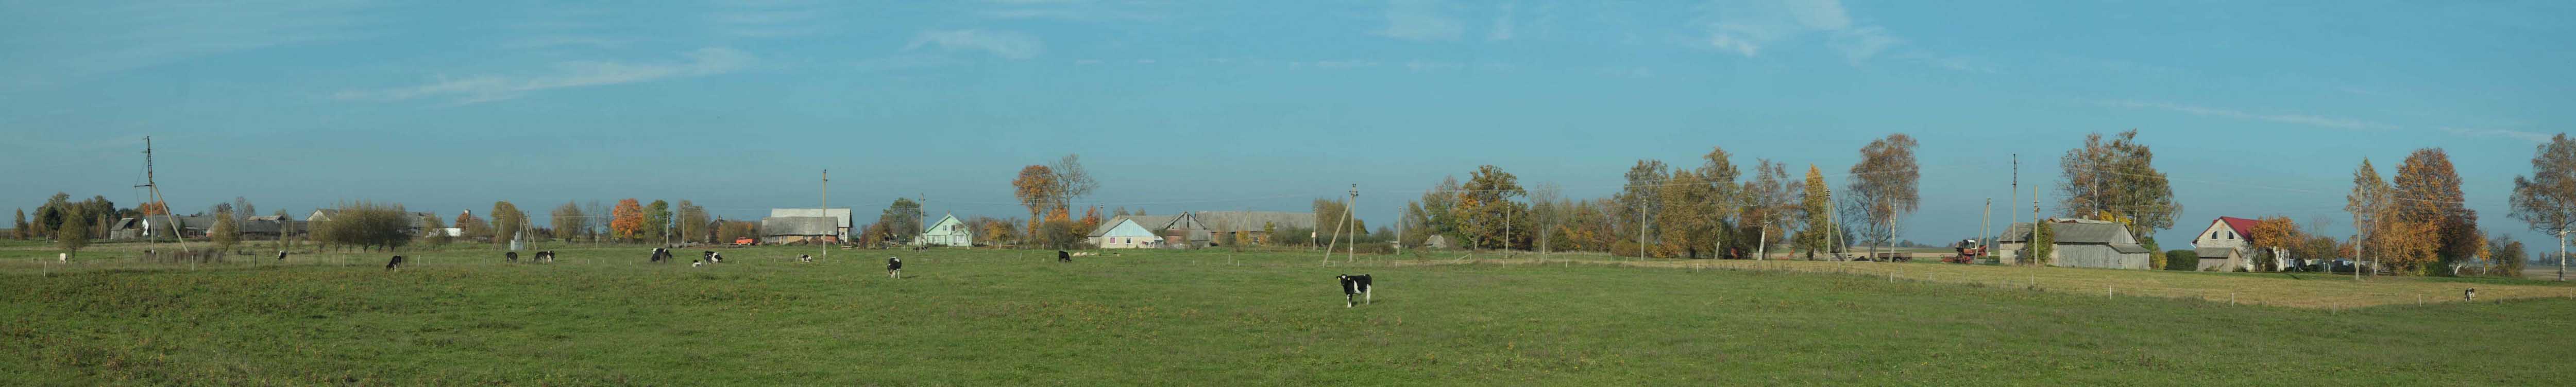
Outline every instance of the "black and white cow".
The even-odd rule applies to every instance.
[[[649,262],[659,263],[671,259],[671,256],[667,249],[658,247],[653,249],[651,257],[649,258]]]
[[[550,263],[554,261],[555,256],[552,251],[538,251],[531,261],[543,263]]]
[[[1071,256],[1069,252],[1058,250],[1058,256],[1059,262],[1066,263],[1072,262]]]
[[[1346,296],[1346,308],[1355,305],[1354,296],[1373,304],[1372,285],[1372,277],[1366,274],[1358,275],[1345,275],[1338,275],[1340,285]]]
[[[702,260],[692,260],[692,268],[702,267],[707,263]]]
[[[2473,288],[2469,288],[2464,291],[2464,301],[2474,301],[2474,298],[2477,291]]]
[[[510,252],[505,252],[505,261],[509,263],[517,263],[519,260],[519,255],[514,251]]]
[[[397,255],[392,257],[385,267],[388,272],[396,269],[405,264],[405,257]]]
[[[809,263],[814,261],[811,255],[800,255],[799,261]]]
[[[902,262],[899,257],[890,257],[887,261],[887,268],[890,278],[901,279],[900,271],[902,267]]]
[[[288,252],[282,250],[277,253],[277,261],[281,261],[285,260],[288,256]]]

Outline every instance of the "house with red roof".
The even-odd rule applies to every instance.
[[[2258,221],[2254,219],[2222,216],[2216,219],[2192,241],[2199,259],[2197,270],[2229,272],[2254,269],[2249,264],[2252,246],[2251,233]]]

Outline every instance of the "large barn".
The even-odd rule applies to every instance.
[[[2049,219],[2042,222],[2050,227],[2053,249],[2049,261],[2050,266],[2152,270],[2156,268],[2154,254],[2138,243],[2137,239],[2122,225],[2104,221],[2081,219]],[[2017,264],[2021,262],[2020,251],[2030,242],[2032,228],[2030,223],[2012,224],[1999,239],[1997,258],[2005,264]]]
[[[761,242],[765,244],[823,243],[836,243],[840,241],[840,231],[835,225],[837,219],[830,217],[791,217],[768,217],[761,220],[760,230],[763,236]]]
[[[821,235],[833,236],[835,241],[849,238],[854,232],[854,226],[851,209],[847,208],[772,208],[768,217],[773,218],[798,217],[823,217],[830,218],[830,230]]]

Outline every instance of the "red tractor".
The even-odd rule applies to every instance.
[[[1954,249],[1957,253],[1956,255],[1944,258],[1943,262],[1948,263],[1967,264],[1974,263],[1975,260],[1984,256],[1986,252],[1986,246],[1980,241],[1973,239],[1966,239],[1954,244]]]

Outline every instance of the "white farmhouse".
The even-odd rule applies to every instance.
[[[952,214],[946,214],[937,222],[928,226],[913,240],[916,245],[965,247],[973,246],[974,239],[972,227],[966,224]]]

